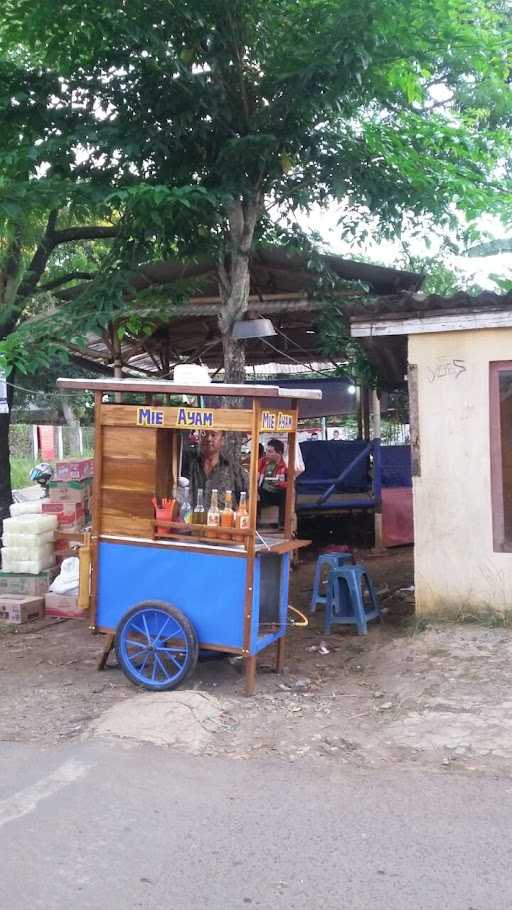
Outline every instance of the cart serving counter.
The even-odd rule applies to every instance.
[[[229,653],[245,658],[245,684],[248,695],[254,691],[257,655],[272,644],[277,644],[277,672],[282,671],[288,610],[289,561],[291,552],[310,543],[292,538],[292,527],[298,398],[321,398],[319,390],[281,389],[275,386],[208,384],[198,387],[161,380],[101,379],[96,380],[58,379],[60,389],[95,391],[95,451],[89,604],[92,630],[108,634],[106,655],[114,643],[120,667],[134,683],[153,690],[168,690],[177,686],[194,670],[199,650]],[[172,499],[181,474],[184,437],[191,433],[235,432],[250,436],[250,461],[247,474],[248,509],[238,520],[221,525],[204,521],[187,524],[180,515],[167,517],[153,506]],[[270,535],[257,529],[259,434],[271,433],[288,440],[288,478],[283,528]],[[240,407],[225,407],[226,399],[244,400]]]

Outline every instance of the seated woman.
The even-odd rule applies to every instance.
[[[279,512],[279,527],[283,527],[286,498],[287,476],[287,466],[283,458],[284,446],[280,440],[273,438],[268,442],[264,456],[259,460],[258,475],[259,501],[258,508],[259,514],[262,507],[271,506],[278,506]]]

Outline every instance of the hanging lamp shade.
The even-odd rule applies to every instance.
[[[255,319],[237,320],[233,326],[232,337],[237,340],[243,340],[273,336],[277,335],[271,320],[267,318],[259,318]]]

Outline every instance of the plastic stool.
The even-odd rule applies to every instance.
[[[324,566],[328,566],[329,571],[337,569],[352,562],[352,553],[323,553],[318,556],[314,575],[312,597],[310,607],[310,613],[314,613],[318,603],[325,604],[327,599],[326,595],[321,593],[323,580],[322,573]]]
[[[331,569],[328,579],[328,584],[325,615],[324,634],[329,636],[332,624],[351,624],[356,626],[359,634],[367,634],[367,622],[376,618],[383,618],[377,594],[370,577],[365,566],[361,564],[356,565],[346,565]],[[365,604],[363,593],[363,585],[365,585],[369,597],[370,605]]]

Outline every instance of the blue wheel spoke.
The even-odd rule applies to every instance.
[[[144,650],[147,648],[147,645],[139,641],[136,641],[131,639],[127,639],[126,641],[127,645],[130,645],[139,649]]]
[[[164,666],[160,660],[158,653],[155,653],[154,658],[155,656],[155,661],[157,661],[162,671],[164,678],[165,679],[169,679],[170,677]]]
[[[149,657],[149,651],[144,658],[144,660],[142,664],[138,667],[138,672],[142,674],[146,665],[147,661]]]
[[[181,670],[183,666],[183,664],[180,664],[172,654],[171,655],[170,653],[169,658],[176,666],[179,670]]]
[[[171,653],[182,653],[186,651],[186,646],[182,647],[183,648],[176,647],[174,648],[162,647],[158,646],[158,652]]]
[[[130,624],[130,627],[138,632],[145,637],[145,633],[146,634],[143,629],[136,625],[136,623],[132,620]]]
[[[171,618],[172,617],[166,617],[166,618],[162,626],[161,626],[157,636],[158,638],[162,637],[162,634],[164,630],[168,624]]]
[[[148,644],[151,644],[151,637],[149,631],[145,613],[143,613],[142,616],[143,624],[145,629],[145,633],[147,638]]]
[[[151,680],[154,681],[156,680],[156,670],[157,666],[155,658],[156,656],[154,652],[153,653],[153,666],[151,676]]]

